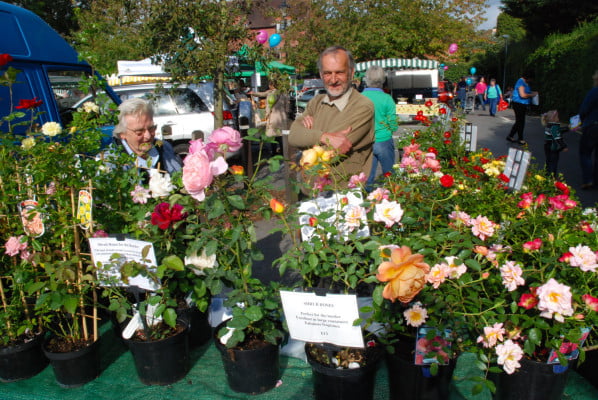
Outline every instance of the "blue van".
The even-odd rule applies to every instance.
[[[37,111],[41,111],[37,121],[41,125],[50,121],[58,122],[65,128],[71,120],[72,106],[87,94],[79,89],[79,82],[86,77],[97,75],[88,63],[80,59],[78,54],[62,37],[37,15],[25,9],[0,1],[0,54],[9,54],[13,60],[7,64],[21,71],[17,77],[18,83],[12,86],[12,100],[17,104],[20,99],[37,99],[43,102]],[[7,86],[0,86],[0,118],[11,113],[11,95]],[[120,98],[107,86],[101,89],[119,105]]]

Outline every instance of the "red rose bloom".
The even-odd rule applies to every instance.
[[[570,190],[568,186],[566,184],[557,181],[554,185],[559,190],[565,195],[569,195],[570,194]]]
[[[451,137],[451,132],[447,131],[445,131],[443,135],[443,137],[448,139],[449,138]]]
[[[518,303],[518,305],[528,310],[533,308],[534,307],[538,304],[538,299],[534,294],[530,293],[525,293],[527,294],[522,294]]]
[[[447,112],[445,108],[440,108],[439,111],[439,113],[444,115]]]
[[[449,139],[446,139],[442,142],[446,145],[448,145],[452,143],[453,142]]]
[[[432,101],[429,100],[427,101],[423,104],[427,107],[432,107],[433,104]]]
[[[36,96],[35,98],[31,99],[20,99],[19,101],[19,105],[14,108],[18,109],[31,109],[39,107],[43,102],[42,100],[38,100]]]
[[[510,178],[503,173],[502,173],[498,175],[498,179],[499,179],[504,182],[507,183],[510,181]]]
[[[152,213],[151,217],[151,221],[152,225],[157,225],[161,229],[165,230],[169,228],[171,224],[172,224],[185,218],[188,214],[182,212],[183,208],[180,204],[174,204],[171,209],[169,203],[164,202],[157,205]]]
[[[436,155],[438,155],[438,153],[437,149],[433,147],[429,147],[427,150],[428,153],[432,153]]]
[[[453,186],[454,182],[454,178],[450,175],[444,175],[440,178],[440,182],[443,187],[449,188]]]
[[[387,178],[393,175],[392,174],[391,172],[387,172],[382,175]]]
[[[4,53],[2,54],[0,54],[0,66],[3,66],[7,64],[13,60],[12,56],[8,54]]]

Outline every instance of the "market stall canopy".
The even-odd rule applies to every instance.
[[[385,59],[361,62],[356,64],[356,72],[363,72],[372,66],[379,66],[385,69],[438,69],[439,65],[438,61],[433,60],[413,59],[389,58],[390,59]]]

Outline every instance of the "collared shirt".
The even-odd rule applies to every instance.
[[[136,161],[136,165],[139,167],[152,168],[156,168],[157,164],[159,160],[159,155],[158,151],[155,146],[151,146],[153,147],[146,153],[148,157],[144,158],[139,155],[137,155]],[[133,150],[129,146],[126,140],[122,140],[122,144],[126,152],[130,155],[134,155]]]
[[[350,87],[348,91],[340,97],[334,100],[329,100],[329,96],[328,95],[323,97],[322,102],[322,103],[327,104],[334,105],[342,112],[347,105],[349,100],[349,98],[354,88]]]

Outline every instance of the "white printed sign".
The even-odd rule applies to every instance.
[[[96,267],[100,262],[103,269],[98,269],[97,274],[101,284],[104,286],[116,285],[117,286],[137,286],[143,289],[154,291],[159,287],[157,283],[152,281],[146,277],[139,275],[128,278],[129,283],[122,282],[120,271],[120,266],[127,261],[135,261],[147,265],[150,270],[156,268],[157,264],[152,242],[129,239],[120,240],[116,238],[111,237],[109,238],[90,238],[89,241],[93,262]],[[143,249],[149,246],[151,246],[145,260],[143,257]],[[116,260],[112,259],[113,254],[118,254],[120,257]]]
[[[364,344],[361,326],[353,326],[353,322],[359,318],[357,299],[355,295],[331,294],[324,296],[319,296],[314,293],[305,293],[285,291],[280,291],[284,313],[290,335],[294,339],[316,343],[329,343],[341,346],[364,348]]]
[[[510,147],[509,150],[504,172],[504,173],[509,179],[508,187],[513,190],[520,190],[523,184],[524,179],[530,162],[531,154],[529,151],[514,148]]]

